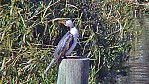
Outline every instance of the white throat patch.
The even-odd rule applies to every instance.
[[[75,27],[70,29],[70,33],[73,34],[74,37],[78,37],[78,31]]]

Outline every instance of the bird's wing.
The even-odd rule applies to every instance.
[[[68,31],[62,38],[59,42],[53,55],[57,58],[56,56],[58,55],[62,56],[60,55],[65,55],[65,54],[71,46],[73,42],[73,35]]]
[[[54,55],[54,57],[44,72],[46,74],[49,69],[53,64],[53,63],[59,59],[63,56],[64,56],[67,51],[68,51],[71,46],[73,42],[73,35],[69,32],[67,32],[59,42],[53,55]]]
[[[67,51],[68,51],[72,44],[73,40],[73,35],[69,32],[67,32],[59,42],[53,55],[54,55],[54,57],[44,72],[46,74],[49,69],[53,64],[53,63],[59,59],[63,56],[64,56]]]

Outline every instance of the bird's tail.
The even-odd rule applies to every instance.
[[[55,61],[55,59],[52,59],[52,60],[44,72],[44,74],[46,74]]]

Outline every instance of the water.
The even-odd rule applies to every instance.
[[[149,18],[142,18],[144,19],[139,19],[140,24],[139,25],[135,25],[142,28],[142,32],[138,39],[137,40],[136,42],[135,40],[134,46],[135,46],[134,50],[131,51],[130,56],[131,54],[128,64],[130,68],[129,73],[128,71],[128,76],[124,77],[122,77],[118,83],[119,84],[149,84]]]

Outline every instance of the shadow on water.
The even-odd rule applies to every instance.
[[[136,24],[137,28],[140,27],[139,29],[143,28],[142,29],[141,35],[138,37],[137,42],[136,40],[134,44],[135,48],[135,49],[131,51],[130,56],[130,58],[128,64],[130,68],[129,73],[128,71],[128,76],[123,78],[125,79],[118,82],[120,83],[117,84],[125,84],[123,83],[130,84],[149,84],[149,18],[142,18],[144,19],[139,19],[139,24]]]

